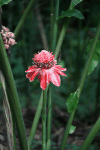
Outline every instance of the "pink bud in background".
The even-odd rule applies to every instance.
[[[0,33],[1,33],[2,37],[5,47],[5,48],[7,51],[10,47],[11,49],[11,45],[12,46],[16,44],[17,44],[14,39],[15,37],[14,33],[10,32],[9,29],[4,26],[2,26],[2,29]]]
[[[11,38],[15,38],[15,37],[14,33],[10,32],[9,31],[9,35]]]
[[[9,47],[9,45],[7,44],[5,44],[5,49],[8,49]]]
[[[7,44],[8,43],[7,38],[4,42],[4,44]]]
[[[4,26],[2,26],[2,29],[6,31],[7,32],[10,30]]]

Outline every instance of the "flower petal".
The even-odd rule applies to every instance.
[[[67,69],[66,68],[62,68],[62,66],[60,65],[55,65],[54,68],[56,68],[62,71],[66,71]]]
[[[54,66],[54,71],[63,76],[68,76],[64,73],[59,69],[55,67]],[[66,69],[67,68],[62,68],[65,69]],[[63,71],[64,71],[64,70],[63,69]],[[65,71],[66,71],[67,70],[65,70]]]
[[[50,71],[50,75],[49,78],[52,83],[57,86],[60,86],[60,76],[55,72],[51,73]]]
[[[34,81],[35,78],[39,72],[37,71],[36,70],[30,78],[30,82]]]
[[[46,83],[48,83],[49,85],[50,81],[49,78],[50,72],[48,71],[51,69],[46,70],[45,74],[46,72]]]
[[[28,67],[28,70],[24,71],[27,72],[32,72],[36,70],[37,69],[32,66]]]
[[[40,79],[40,87],[44,90],[45,90],[47,86],[46,79],[46,74],[44,70],[43,75],[39,75]]]
[[[26,78],[30,78],[34,73],[35,72],[30,72],[26,74]]]

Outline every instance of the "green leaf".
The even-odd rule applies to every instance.
[[[69,134],[71,134],[75,131],[76,127],[72,125],[71,125],[70,129]]]
[[[58,17],[58,19],[61,19],[65,17],[75,17],[79,19],[84,19],[84,17],[80,11],[76,9],[70,10],[69,8],[67,11],[63,11],[61,15],[61,16]]]
[[[83,0],[72,0],[71,2],[71,6],[72,8],[76,6],[76,5],[82,1]]]
[[[78,96],[77,98],[77,94],[78,90],[75,92],[70,94],[70,95],[67,99],[66,103],[68,112],[70,113],[74,110],[75,110],[79,101]]]
[[[100,44],[99,39],[96,44],[95,49],[92,60],[91,61],[88,71],[87,75],[88,74],[89,75],[95,68],[98,64],[100,59]],[[87,48],[87,49],[88,54],[92,46],[93,40],[94,39],[90,40],[89,44]]]
[[[0,7],[5,4],[7,4],[12,0],[0,0]]]

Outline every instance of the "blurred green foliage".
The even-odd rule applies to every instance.
[[[54,104],[60,108],[66,111],[66,100],[70,94],[70,93],[75,92],[78,86],[82,71],[87,58],[87,54],[86,49],[89,42],[94,37],[99,18],[100,18],[100,2],[97,0],[96,1],[90,0],[84,0],[79,4],[75,7],[85,16],[85,20],[80,20],[72,17],[67,31],[65,37],[61,50],[61,63],[64,65],[62,66],[67,68],[66,75],[67,73],[67,77],[61,77],[61,87],[54,87]],[[44,49],[43,46],[39,28],[37,19],[36,10],[35,12],[36,7],[39,7],[41,16],[44,26],[44,30],[46,34],[49,46],[50,42],[50,1],[45,1],[39,0],[41,1],[36,2],[29,14],[23,26],[17,39],[16,38],[17,45],[13,46],[11,52],[12,50],[12,57],[13,58],[9,59],[14,77],[20,100],[22,107],[27,107],[27,103],[33,106],[33,107],[37,105],[41,91],[39,82],[36,78],[31,84],[25,76],[25,70],[29,69],[27,67],[32,65],[32,59],[35,53]],[[100,64],[99,64],[90,75],[86,78],[84,86],[76,112],[75,117],[81,120],[89,122],[89,117],[91,114],[95,114],[98,108],[96,108],[97,99],[100,98],[95,95],[97,95],[98,79],[100,78],[99,73],[100,68]],[[6,5],[2,6],[2,22],[4,26],[9,27],[11,32],[13,32],[26,8],[29,2],[28,0],[15,0]],[[65,2],[63,1],[60,2],[60,6],[59,15],[61,15],[61,12],[67,10],[71,1],[69,0]],[[59,34],[63,24],[63,19],[58,20],[58,24]],[[2,104],[1,91],[0,89],[0,104]],[[95,121],[96,117],[94,116],[93,115]],[[58,59],[58,63],[60,63],[59,61]]]
[[[54,97],[54,103],[62,109],[66,110],[66,98],[73,92],[77,89],[81,75],[85,62],[87,58],[87,54],[86,49],[90,39],[94,38],[96,27],[97,27],[100,11],[100,3],[97,1],[94,2],[93,0],[89,1],[84,0],[80,4],[75,7],[82,12],[85,17],[85,20],[79,20],[73,17],[70,22],[69,27],[65,36],[65,41],[64,39],[63,45],[61,49],[61,63],[63,63],[63,66],[67,68],[66,75],[67,73],[67,78],[61,76],[61,87],[54,87],[55,92]],[[38,25],[37,16],[35,11],[36,7],[40,7],[40,11],[42,20],[44,25],[44,29],[47,37],[48,43],[49,45],[50,41],[50,31],[49,33],[50,27],[50,3],[49,1],[42,3],[41,0],[33,6],[33,8],[29,14],[17,39],[17,45],[13,46],[11,52],[12,50],[12,58],[9,60],[11,64],[12,70],[17,88],[20,98],[21,103],[25,103],[27,106],[27,101],[33,105],[37,105],[39,97],[41,91],[39,82],[36,78],[31,84],[25,76],[25,70],[29,69],[27,67],[32,65],[32,59],[34,56],[33,54],[43,49],[42,40],[41,41],[40,31]],[[98,65],[93,72],[93,73],[87,76],[78,106],[76,113],[76,117],[80,119],[85,119],[86,116],[92,113],[96,110],[95,105],[97,97],[96,96],[98,81],[97,83],[98,77],[98,71],[100,67]],[[16,0],[2,7],[2,19],[3,25],[10,28],[10,31],[14,31],[15,28],[28,3],[28,0]],[[60,5],[60,11],[59,16],[62,11],[66,11],[69,6],[70,1],[66,2],[66,6],[61,0]],[[58,21],[59,33],[63,23],[63,19]],[[26,106],[23,104],[24,108]],[[58,59],[58,63],[60,63],[59,61]]]

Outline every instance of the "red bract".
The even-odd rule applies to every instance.
[[[55,56],[51,54],[54,52],[51,52],[51,53],[45,50],[43,50],[39,53],[38,51],[38,54],[36,54],[35,53],[34,58],[32,58],[34,62],[33,65],[34,66],[30,66],[27,71],[24,72],[28,72],[26,76],[26,78],[29,78],[30,82],[34,81],[34,80],[36,76],[39,80],[40,82],[40,86],[44,91],[46,88],[48,83],[49,84],[51,81],[54,85],[59,86],[60,86],[60,76],[58,75],[66,76],[66,74],[61,71],[66,71],[66,68],[62,68],[62,66],[61,65],[57,65],[56,66],[57,62],[54,57]]]

